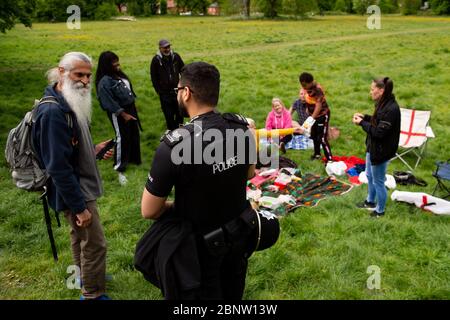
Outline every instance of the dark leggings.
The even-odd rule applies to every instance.
[[[108,116],[113,126],[116,136],[116,141],[117,143],[114,150],[114,169],[119,172],[124,172],[128,164],[132,163],[137,165],[141,164],[140,139],[139,123],[135,120],[125,121],[122,116],[114,114],[108,112]],[[138,117],[135,109],[128,110],[126,112]]]
[[[280,142],[284,142],[282,143],[286,144],[292,140],[293,136],[294,135],[287,135],[280,139]]]
[[[320,150],[321,145],[324,151],[324,154],[327,160],[332,160],[332,155],[330,146],[328,141],[329,119],[329,113],[316,119],[316,121],[311,129],[311,138],[314,143],[314,154],[320,156],[321,153]]]

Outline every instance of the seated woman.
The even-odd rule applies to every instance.
[[[292,121],[291,114],[286,108],[280,98],[272,98],[272,111],[268,115],[266,121],[266,130],[280,129],[291,128],[296,128],[296,133],[301,133],[300,125],[296,122]],[[286,151],[285,146],[292,138],[292,134],[288,134],[290,135],[280,136],[280,149],[284,154]]]

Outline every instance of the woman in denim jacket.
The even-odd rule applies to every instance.
[[[127,76],[120,68],[119,57],[114,53],[110,51],[105,51],[100,54],[95,80],[98,100],[102,109],[106,111],[115,131],[116,139],[114,169],[119,172],[119,181],[121,185],[127,184],[127,179],[123,173],[129,163],[141,164],[140,143],[140,136],[139,129],[141,128],[135,104],[135,100],[136,96],[134,92],[130,81]]]

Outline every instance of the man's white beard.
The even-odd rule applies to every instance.
[[[92,112],[91,95],[91,87],[89,83],[85,88],[82,83],[73,81],[67,76],[64,76],[62,87],[62,94],[72,110],[75,114],[79,122],[86,122],[90,125]]]

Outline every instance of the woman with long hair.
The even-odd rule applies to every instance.
[[[266,130],[292,128],[293,124],[290,112],[288,111],[283,103],[280,98],[272,98],[272,110],[268,114],[266,120],[266,124],[265,126]],[[280,136],[280,149],[284,154],[286,151],[285,146],[288,142],[292,140],[292,134],[288,134],[290,135]]]
[[[401,117],[400,110],[393,93],[393,81],[387,77],[373,80],[370,91],[372,100],[375,101],[375,109],[373,115],[364,115],[356,112],[353,116],[353,123],[361,126],[367,134],[366,141],[366,173],[368,180],[368,195],[364,202],[357,205],[360,208],[364,208],[372,211],[371,217],[379,217],[384,215],[387,198],[387,192],[385,186],[385,178],[388,162],[395,154],[398,147],[400,131],[400,121]]]
[[[137,165],[141,164],[140,143],[140,136],[139,129],[141,128],[135,103],[136,96],[133,90],[131,82],[126,74],[121,70],[118,56],[109,50],[101,53],[98,64],[95,81],[98,100],[102,109],[106,111],[115,132],[116,138],[114,168],[119,174],[119,183],[124,186],[127,182],[127,177],[123,174],[129,162]]]

